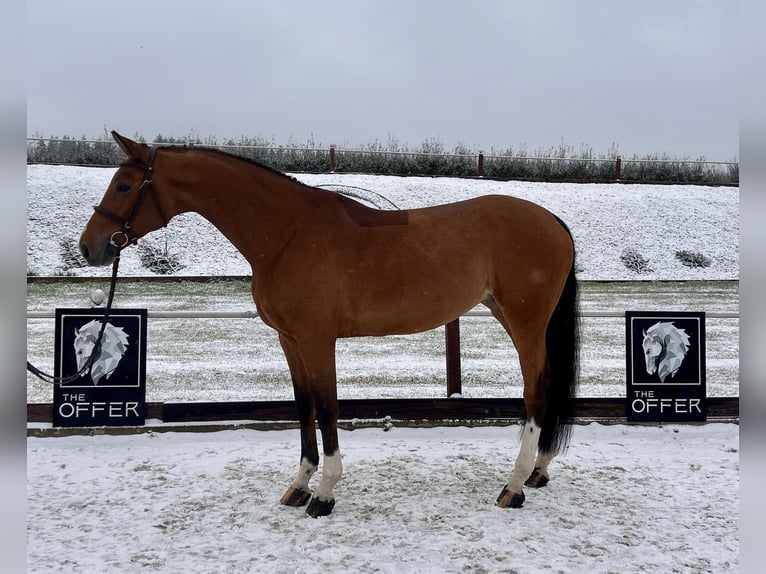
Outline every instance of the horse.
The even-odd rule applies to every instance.
[[[169,222],[177,213],[196,212],[208,220],[239,250],[252,267],[252,294],[261,320],[275,330],[289,367],[300,429],[300,456],[297,474],[279,502],[301,508],[311,517],[329,515],[335,506],[334,487],[343,474],[337,428],[339,413],[336,384],[335,346],[338,338],[416,333],[442,326],[483,302],[511,337],[519,356],[526,413],[518,457],[495,503],[500,507],[521,507],[525,501],[524,486],[541,487],[549,481],[548,464],[569,443],[578,372],[579,322],[574,240],[564,221],[542,207],[523,199],[492,195],[431,207],[397,211],[375,209],[332,191],[312,187],[267,166],[217,150],[197,147],[155,147],[111,133],[127,158],[117,170],[81,234],[79,248],[88,265],[108,265],[122,249]],[[316,425],[321,433],[323,454],[321,476],[313,493],[309,485],[320,464]]]
[[[647,373],[652,376],[656,371],[661,383],[665,382],[666,378],[675,376],[688,352],[691,340],[685,330],[677,327],[671,322],[658,322],[644,331],[642,345],[644,352]]]
[[[98,385],[102,378],[108,379],[117,367],[125,353],[129,344],[127,335],[121,327],[116,327],[110,323],[107,323],[98,353],[92,363],[90,374],[94,385]],[[93,320],[74,330],[75,339],[73,345],[76,357],[78,371],[83,370],[93,351],[101,328],[101,321]],[[81,376],[85,376],[89,373],[85,370]]]

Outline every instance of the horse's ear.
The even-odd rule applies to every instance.
[[[645,339],[647,335],[646,332],[646,331],[644,328],[642,331],[642,335]]]
[[[79,330],[78,328],[74,328],[74,332],[75,338],[79,335]]]
[[[148,156],[148,145],[136,142],[119,134],[114,129],[111,133],[116,142],[126,155],[130,159],[146,160]]]

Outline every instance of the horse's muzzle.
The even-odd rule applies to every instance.
[[[111,264],[117,252],[116,246],[109,242],[104,242],[102,247],[99,249],[90,248],[86,243],[81,242],[79,246],[80,252],[87,263],[91,266],[103,266]]]

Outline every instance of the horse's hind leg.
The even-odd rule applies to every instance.
[[[524,397],[527,414],[527,419],[523,429],[520,448],[514,467],[505,486],[497,499],[498,506],[518,508],[523,505],[525,498],[523,487],[534,474],[536,463],[541,459],[536,457],[542,429],[542,423],[545,412],[545,391],[547,372],[545,365],[544,344],[539,351],[531,346],[518,348],[524,381]]]
[[[525,482],[525,486],[529,486],[533,488],[540,488],[545,486],[548,484],[550,477],[548,471],[548,466],[549,464],[555,456],[555,451],[545,452],[540,451],[535,461],[534,468],[532,472]]]
[[[489,308],[493,315],[501,324],[512,339],[519,355],[524,383],[524,397],[527,410],[527,419],[523,431],[519,454],[507,483],[497,498],[497,506],[518,508],[523,505],[525,498],[522,486],[541,487],[548,483],[547,467],[554,455],[547,453],[537,453],[546,403],[545,388],[549,374],[547,370],[546,360],[544,327],[538,327],[536,333],[532,331],[525,334],[523,341],[514,336],[514,329],[503,310],[491,294],[482,303]],[[521,326],[517,325],[516,331],[521,332]],[[529,329],[529,321],[525,326]]]

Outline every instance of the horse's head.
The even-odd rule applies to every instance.
[[[110,264],[120,249],[134,243],[147,233],[167,224],[161,200],[157,195],[153,177],[156,149],[133,141],[120,135],[113,131],[112,135],[127,157],[115,173],[99,205],[94,207],[95,211],[86,225],[80,239],[80,250],[83,256],[90,265],[98,266]],[[146,201],[148,195],[152,200]]]
[[[96,386],[104,376],[108,379],[117,367],[125,354],[129,343],[128,336],[121,327],[116,327],[110,323],[107,323],[100,349],[94,357],[90,371],[90,375]],[[101,326],[100,320],[93,320],[79,328],[75,330],[75,339],[73,344],[76,356],[78,370],[82,370],[84,366],[94,351],[95,346]]]
[[[648,374],[654,374],[656,371],[664,353],[664,346],[662,337],[657,336],[651,332],[643,331],[643,337],[644,335],[642,346],[643,346],[646,368]]]

